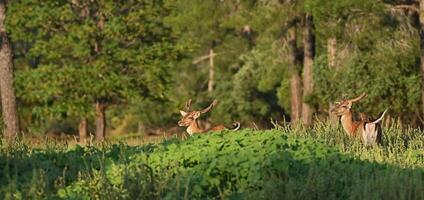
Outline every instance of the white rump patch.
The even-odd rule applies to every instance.
[[[364,125],[366,126],[365,127],[363,133],[363,140],[365,145],[367,146],[371,146],[376,144],[377,143],[378,131],[378,124],[374,123],[368,123]]]

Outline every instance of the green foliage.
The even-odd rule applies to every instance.
[[[231,109],[227,109],[229,105],[221,105],[221,108],[225,108],[225,111],[238,117],[236,118],[243,121],[248,121],[267,116],[272,116],[276,110],[282,110],[277,103],[278,103],[276,92],[286,74],[286,70],[281,66],[285,63],[281,60],[275,60],[275,57],[280,57],[278,44],[272,43],[269,45],[273,48],[266,49],[264,44],[264,49],[256,49],[241,57],[244,66],[234,75],[232,82],[233,86],[231,96],[224,101],[232,103]],[[219,113],[220,109],[219,108],[216,115],[224,115],[223,113]],[[286,104],[281,107],[288,109],[288,105]],[[281,76],[275,76],[275,74],[279,74]]]
[[[62,1],[16,0],[8,3],[7,28],[14,45],[16,73],[15,85],[24,123],[29,130],[43,130],[47,127],[34,128],[38,121],[58,129],[73,128],[56,126],[53,122],[65,117],[74,124],[79,118],[93,115],[92,104],[98,100],[113,104],[109,112],[117,119],[130,115],[136,116],[129,126],[140,123],[162,127],[175,122],[183,101],[193,98],[199,108],[217,97],[221,104],[212,113],[213,122],[228,122],[237,119],[244,125],[251,122],[268,122],[270,118],[282,118],[290,112],[286,34],[288,21],[307,12],[314,17],[317,50],[314,65],[315,93],[303,100],[318,108],[318,116],[327,111],[327,103],[364,92],[370,95],[358,105],[358,110],[368,112],[374,116],[390,107],[390,115],[409,122],[418,119],[421,91],[419,61],[419,37],[410,16],[392,13],[382,1],[362,0],[348,1],[309,0],[297,1],[263,0],[229,1],[203,0]],[[424,159],[423,132],[413,129],[403,129],[395,125],[384,128],[383,145],[366,148],[358,141],[347,137],[341,129],[317,120],[313,128],[307,129],[275,124],[277,129],[266,131],[225,132],[195,136],[184,141],[172,140],[136,147],[120,144],[103,144],[85,147],[47,142],[43,149],[19,142],[8,144],[0,140],[0,199],[283,199],[424,199]],[[192,61],[206,54],[212,47],[217,55],[214,60],[216,68],[216,87],[212,94],[207,93],[207,61],[194,65]],[[337,66],[333,69],[328,68],[327,41],[331,36],[337,39]],[[300,45],[302,38],[300,26],[298,32]]]
[[[241,36],[245,37],[250,46],[249,51],[241,52],[236,61],[238,69],[228,81],[224,81],[218,85],[218,90],[217,95],[222,102],[221,106],[217,108],[212,117],[216,120],[227,121],[234,117],[238,120],[247,122],[252,121],[258,121],[262,122],[268,118],[281,118],[283,114],[287,113],[288,107],[287,97],[278,98],[277,93],[287,81],[287,68],[286,60],[284,56],[285,52],[280,40],[282,35],[281,28],[281,22],[288,18],[288,14],[278,9],[285,9],[282,5],[269,2],[259,2],[255,4],[241,5],[242,9],[237,12],[233,24],[240,29],[244,26],[249,26],[252,32]]]
[[[345,38],[347,39],[345,34],[349,34],[350,29],[348,28],[353,24],[359,24],[363,26],[367,26],[374,23],[375,18],[384,13],[384,5],[380,1],[360,0],[356,0],[352,1],[348,0],[329,1],[321,0],[306,0],[304,4],[304,10],[313,15],[315,25],[317,28],[315,33],[326,38],[331,36],[339,38]]]
[[[169,13],[169,9],[160,1],[153,2],[147,1],[70,2],[65,1],[47,2],[35,0],[13,1],[9,6],[7,23],[11,37],[15,43],[24,43],[27,47],[23,59],[28,61],[24,69],[17,72],[16,83],[18,97],[31,106],[33,115],[41,119],[51,114],[56,118],[66,116],[84,116],[93,114],[92,104],[97,101],[101,101],[111,104],[123,103],[135,97],[163,99],[169,98],[166,94],[172,81],[170,74],[175,59],[180,55],[181,47],[174,44],[175,37],[169,25],[165,24],[164,19]],[[37,60],[35,66],[28,65],[30,60]]]
[[[345,199],[349,198],[420,199],[424,196],[423,189],[424,168],[423,135],[421,131],[409,129],[404,131],[395,125],[384,128],[385,133],[382,146],[368,148],[363,146],[359,140],[353,140],[345,135],[340,129],[325,123],[317,123],[311,130],[294,129],[286,125],[276,125],[277,129],[266,131],[252,131],[226,132],[198,135],[183,141],[174,139],[155,144],[134,147],[123,144],[102,144],[96,147],[69,146],[55,143],[46,143],[44,148],[35,148],[23,143],[0,144],[0,198],[5,199],[15,198],[28,199],[54,199],[182,199],[186,198],[195,199],[215,198],[232,199],[291,199],[306,198]]]
[[[340,0],[336,1],[318,0],[287,1],[273,0],[218,1],[214,0],[183,0],[155,1],[139,0],[106,2],[18,0],[10,3],[8,7],[7,27],[14,44],[14,61],[17,69],[15,85],[20,104],[21,117],[26,130],[45,130],[47,124],[60,118],[70,118],[76,122],[83,116],[90,118],[94,114],[92,104],[96,101],[105,101],[113,105],[110,109],[115,118],[123,118],[127,115],[135,116],[130,126],[141,123],[147,126],[162,127],[174,125],[184,102],[191,98],[201,107],[218,98],[220,105],[211,112],[211,120],[215,123],[227,123],[236,120],[245,124],[254,122],[260,125],[269,125],[269,119],[285,119],[290,112],[290,84],[288,74],[286,38],[288,23],[297,16],[300,20],[305,13],[312,14],[316,39],[316,54],[314,62],[314,93],[302,100],[317,109],[316,116],[321,119],[326,117],[329,103],[364,92],[370,96],[359,104],[357,110],[375,116],[388,107],[391,116],[419,125],[419,115],[422,111],[419,59],[419,36],[413,16],[390,9],[392,1],[357,0]],[[214,57],[215,71],[215,86],[213,94],[207,93],[208,71],[208,60],[193,65],[194,60],[207,54],[211,48],[218,54]],[[337,38],[335,69],[328,69],[327,42],[329,38]],[[302,43],[302,19],[297,28],[299,48]]]
[[[186,101],[190,98],[201,104],[206,104],[210,102],[212,98],[218,98],[223,105],[234,103],[224,98],[220,95],[229,96],[232,87],[231,78],[234,73],[239,67],[239,56],[244,52],[248,51],[252,41],[243,35],[242,31],[244,24],[244,19],[241,15],[246,14],[244,10],[245,6],[252,6],[252,1],[244,1],[236,2],[232,1],[198,0],[168,1],[172,8],[171,15],[167,18],[167,22],[171,24],[176,33],[182,35],[178,40],[179,44],[190,47],[187,57],[180,61],[181,70],[174,75],[177,83],[175,89],[175,99],[181,103]],[[212,95],[207,92],[208,74],[208,69],[209,61],[205,60],[194,66],[192,62],[198,58],[207,54],[212,47],[217,55],[214,59],[215,71],[215,90]],[[217,107],[219,115],[213,115],[214,119],[221,120],[232,115],[226,115],[223,106]]]
[[[376,39],[372,45],[368,44],[368,51],[364,52],[357,49],[350,51],[349,55],[345,57],[341,56],[340,63],[337,70],[328,68],[327,59],[325,55],[317,57],[314,70],[316,83],[316,93],[320,99],[318,104],[322,104],[339,100],[343,97],[352,97],[363,92],[369,93],[369,97],[360,103],[360,109],[372,113],[376,115],[389,107],[391,112],[406,120],[413,118],[410,113],[418,113],[420,102],[420,76],[417,64],[419,61],[419,45],[418,39],[410,39],[418,37],[416,32],[405,27],[398,27],[396,28],[384,31],[386,36]],[[393,36],[403,38],[401,41],[392,41]],[[408,114],[404,113],[408,109]]]

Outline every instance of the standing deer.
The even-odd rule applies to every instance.
[[[178,122],[178,125],[183,127],[187,127],[186,132],[190,135],[197,133],[202,133],[210,131],[232,130],[235,131],[239,129],[240,127],[240,123],[238,122],[234,122],[231,128],[227,128],[226,126],[222,125],[218,125],[211,128],[207,129],[200,128],[199,124],[198,123],[198,119],[201,115],[202,114],[206,113],[216,106],[218,102],[219,101],[215,100],[206,108],[200,111],[190,111],[190,108],[192,100],[190,99],[186,104],[186,111],[180,110],[180,115],[181,113],[182,117]]]
[[[341,116],[340,120],[343,127],[345,131],[349,136],[353,137],[360,136],[362,141],[365,145],[369,146],[380,143],[382,135],[382,131],[380,123],[382,120],[387,110],[387,109],[383,112],[379,118],[373,121],[366,119],[366,117],[361,116],[361,120],[357,121],[354,121],[351,109],[353,103],[357,102],[366,97],[368,95],[364,93],[363,94],[353,99],[347,99],[340,102],[336,102],[335,107],[330,111],[337,115]]]

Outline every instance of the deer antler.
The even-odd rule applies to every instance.
[[[186,103],[186,111],[189,112],[190,110],[191,105],[192,103],[192,99],[189,99]]]
[[[366,95],[368,94],[364,93],[359,96],[353,99],[347,100],[353,103],[358,101],[368,96]]]
[[[212,108],[218,104],[218,101],[215,99],[209,106],[201,111],[200,111],[202,114],[207,112],[211,110]]]

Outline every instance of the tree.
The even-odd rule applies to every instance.
[[[331,37],[327,39],[327,55],[328,69],[334,71],[338,69],[336,69],[337,63],[336,58],[338,57],[336,56],[337,50],[337,38],[335,37]],[[332,110],[334,107],[333,101],[332,103],[330,100],[329,104],[328,113],[329,117],[329,121],[333,123],[337,122],[337,118],[338,118],[333,112],[332,114]]]
[[[75,1],[49,2],[34,0],[13,1],[11,13],[13,17],[9,21],[13,41],[27,43],[30,47],[27,53],[27,60],[37,58],[39,62],[35,67],[28,66],[19,73],[19,96],[26,102],[35,105],[33,110],[41,119],[50,115],[54,117],[79,117],[83,122],[86,117],[96,115],[96,139],[100,140],[104,139],[106,127],[106,107],[126,103],[135,98],[143,100],[151,98],[160,99],[167,98],[165,94],[170,84],[169,70],[173,65],[171,61],[177,58],[181,48],[174,44],[174,36],[171,29],[163,20],[170,13],[165,4],[161,1],[154,2],[141,0],[133,1]]]
[[[308,97],[309,99],[313,92],[314,83],[313,76],[313,65],[315,54],[315,39],[313,23],[313,17],[309,14],[305,14],[305,24],[303,38],[304,53],[303,66],[303,95],[302,116],[302,120],[303,124],[308,125],[312,125],[313,109],[309,104],[305,102]]]
[[[311,123],[312,115],[323,118],[328,116],[329,102],[334,102],[345,96],[352,96],[366,91],[370,96],[358,106],[360,110],[376,115],[389,106],[390,114],[399,116],[404,120],[417,120],[422,114],[422,81],[420,65],[420,38],[418,26],[418,14],[407,21],[406,11],[417,10],[418,1],[386,0],[382,1],[362,0],[340,0],[336,1],[318,0],[287,1],[275,0],[218,1],[214,0],[183,0],[157,1],[138,0],[106,2],[102,1],[60,1],[18,0],[13,2],[8,10],[11,39],[14,43],[17,95],[24,109],[20,112],[32,119],[72,118],[80,121],[81,139],[86,131],[85,124],[98,120],[98,138],[103,138],[106,122],[110,122],[106,116],[111,114],[118,118],[128,112],[137,115],[134,119],[159,126],[173,124],[177,116],[176,108],[189,98],[194,98],[202,106],[214,98],[220,99],[220,106],[210,114],[215,123],[237,120],[267,126],[270,118],[280,120],[290,114],[294,122]],[[205,62],[194,65],[192,60],[209,57],[207,52],[220,55],[214,57],[209,79]],[[185,55],[180,57],[181,46],[189,47]]]
[[[214,62],[214,58],[217,54],[214,53],[213,49],[210,49],[208,55],[202,56],[198,58],[193,61],[193,64],[198,64],[203,61],[205,60],[209,60],[209,69],[208,86],[208,92],[211,93],[213,92],[213,88],[215,80],[214,76],[215,70]]]
[[[192,0],[176,0],[167,2],[173,6],[171,14],[167,19],[174,29],[181,37],[178,38],[178,43],[184,46],[188,46],[191,51],[179,63],[180,69],[174,76],[179,84],[175,84],[175,98],[180,102],[185,102],[188,98],[192,98],[202,105],[206,106],[211,100],[216,98],[220,100],[220,105],[211,114],[211,119],[218,123],[219,122],[223,123],[229,120],[233,117],[239,119],[240,111],[236,106],[241,105],[232,93],[234,88],[233,81],[234,75],[240,69],[240,55],[248,52],[251,47],[252,40],[243,31],[243,27],[248,24],[248,21],[243,19],[246,10],[248,10],[254,5],[255,0],[241,1]],[[199,62],[197,65],[192,63],[200,58],[210,57],[211,49],[216,56],[208,60],[214,62]]]
[[[419,11],[418,9],[419,17],[419,28],[420,48],[420,60],[421,78],[421,101],[422,105],[423,119],[424,117],[424,0],[419,0]]]
[[[288,56],[289,64],[289,70],[291,75],[290,82],[291,109],[291,119],[292,123],[297,123],[301,120],[302,108],[302,93],[301,72],[299,56],[297,44],[297,37],[296,22],[289,26],[291,26],[288,31],[288,44],[289,52]]]
[[[12,139],[18,134],[20,130],[19,123],[14,86],[13,85],[13,68],[12,51],[5,25],[6,11],[7,1],[3,0],[0,0],[0,35],[1,39],[0,52],[0,86],[1,100],[2,114],[5,127],[4,133],[7,138]]]
[[[81,120],[79,124],[78,129],[78,130],[80,142],[84,143],[88,142],[86,141],[87,139],[87,134],[88,136],[87,131],[88,133],[87,126],[87,120],[88,119],[84,118],[82,119]]]

